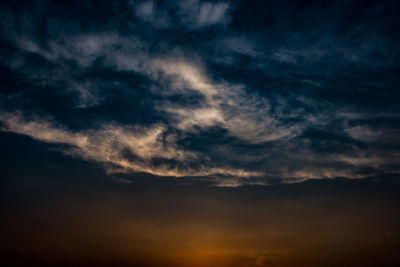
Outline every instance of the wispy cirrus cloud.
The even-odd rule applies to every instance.
[[[178,147],[175,141],[175,136],[167,133],[164,125],[156,125],[147,128],[135,126],[122,126],[110,124],[101,125],[96,129],[85,131],[71,131],[48,119],[38,118],[25,118],[16,113],[1,113],[0,119],[4,125],[3,131],[8,131],[26,135],[44,142],[69,145],[69,147],[64,149],[64,153],[104,164],[108,172],[142,172],[160,176],[169,176],[176,177],[193,176],[226,175],[240,177],[257,176],[261,173],[247,171],[228,167],[199,166],[193,167],[188,164],[198,161],[198,156],[194,153]]]

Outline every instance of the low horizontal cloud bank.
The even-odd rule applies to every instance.
[[[324,7],[317,5],[283,5],[278,1],[271,1],[261,10],[244,1],[132,1],[94,5],[89,1],[83,3],[78,14],[69,11],[73,6],[53,3],[38,5],[33,1],[25,4],[2,3],[0,37],[0,64],[4,85],[0,93],[0,119],[2,130],[27,135],[44,142],[61,144],[65,153],[102,164],[108,172],[143,172],[161,176],[183,177],[187,176],[208,177],[222,186],[302,181],[308,179],[343,177],[360,178],[386,173],[400,173],[399,123],[400,119],[398,81],[395,74],[400,55],[394,45],[399,37],[390,31],[399,20],[390,15],[395,2],[374,3],[367,7],[346,1],[335,1]],[[328,11],[340,10],[343,15],[333,17]],[[369,20],[379,20],[378,25],[372,25]]]

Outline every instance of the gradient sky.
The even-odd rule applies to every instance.
[[[8,264],[37,265],[208,266],[387,266],[400,264],[400,208],[400,16],[399,1],[202,1],[198,0],[142,1],[44,1],[0,1],[0,113],[1,239],[1,255]]]

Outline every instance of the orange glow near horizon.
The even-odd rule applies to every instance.
[[[5,250],[10,248],[18,261],[20,253],[31,262],[48,262],[52,264],[66,264],[100,266],[173,266],[190,267],[271,266],[323,266],[327,263],[340,266],[345,258],[353,266],[361,266],[369,262],[381,262],[375,255],[395,255],[397,233],[387,215],[394,216],[395,206],[371,206],[373,200],[362,196],[363,207],[347,207],[331,197],[316,200],[312,197],[297,196],[277,201],[267,194],[250,196],[224,189],[217,194],[206,192],[188,192],[182,188],[175,192],[153,191],[138,192],[134,194],[122,191],[114,194],[90,191],[65,199],[55,199],[51,202],[41,203],[30,212],[12,215],[13,221],[3,225],[5,240],[11,240]],[[386,216],[371,216],[370,207]]]

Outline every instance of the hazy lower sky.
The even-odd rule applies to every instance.
[[[63,265],[102,266],[378,266],[397,266],[400,262],[400,220],[399,216],[400,166],[400,6],[397,1],[224,1],[177,0],[165,1],[0,1],[0,111],[1,241],[1,256],[7,264],[23,266]]]

